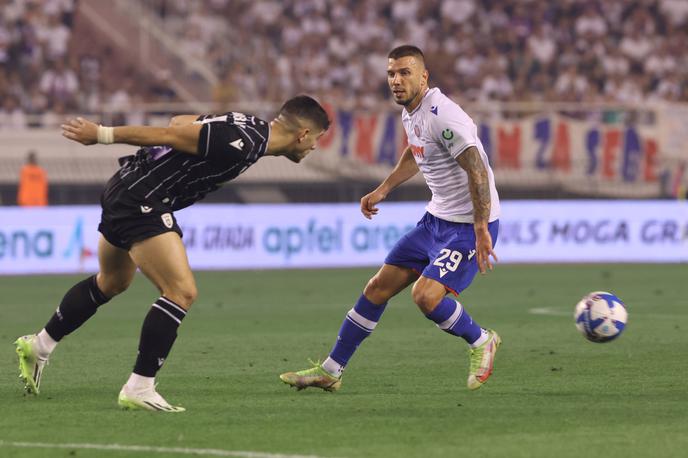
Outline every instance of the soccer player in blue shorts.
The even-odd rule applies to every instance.
[[[285,373],[280,376],[282,381],[297,388],[316,387],[333,392],[340,388],[343,371],[360,343],[374,330],[390,299],[413,283],[412,296],[419,309],[443,331],[466,341],[470,348],[470,368],[466,386],[472,390],[480,388],[492,374],[496,351],[502,341],[498,334],[477,324],[455,297],[469,286],[477,272],[485,273],[493,268],[491,259],[497,260],[493,247],[498,235],[499,200],[493,174],[474,122],[461,108],[438,89],[428,87],[428,76],[422,51],[414,46],[404,45],[389,52],[387,79],[395,102],[403,106],[402,120],[409,144],[394,169],[378,188],[361,199],[361,211],[368,220],[378,213],[377,205],[394,189],[421,170],[432,193],[426,212],[415,228],[401,238],[388,255],[382,267],[368,282],[353,308],[346,315],[333,348],[324,362],[306,370]]]

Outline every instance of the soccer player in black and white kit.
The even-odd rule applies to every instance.
[[[329,127],[329,118],[318,102],[307,96],[298,96],[287,101],[281,108],[277,117],[269,123],[251,115],[233,112],[222,115],[185,115],[173,117],[169,126],[164,128],[140,126],[103,127],[81,118],[72,119],[62,127],[63,136],[84,145],[122,143],[143,147],[135,155],[120,159],[122,166],[109,181],[101,197],[102,213],[98,251],[99,272],[73,286],[66,294],[56,311],[42,330],[36,334],[21,337],[15,341],[21,375],[28,393],[38,394],[42,371],[51,353],[60,341],[91,318],[99,307],[128,288],[138,267],[159,290],[162,295],[154,302],[143,323],[136,362],[132,373],[120,392],[118,402],[122,408],[172,412],[184,411],[182,407],[169,404],[155,389],[155,376],[167,357],[176,338],[178,328],[195,299],[197,291],[174,212],[191,205],[244,171],[263,156],[283,156],[298,163],[313,150],[318,139]]]

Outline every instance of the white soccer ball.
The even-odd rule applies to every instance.
[[[625,327],[627,322],[627,311],[624,303],[616,296],[608,292],[592,292],[581,299],[576,306],[574,316],[576,326],[581,333],[589,340],[597,343],[608,342],[616,338],[621,334]]]

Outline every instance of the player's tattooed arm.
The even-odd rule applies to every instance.
[[[460,166],[467,172],[469,183],[469,187],[472,199],[473,207],[474,227],[476,235],[476,256],[480,272],[484,273],[488,270],[493,268],[490,257],[497,259],[492,247],[492,239],[488,229],[488,225],[491,206],[491,197],[487,170],[476,147],[471,146],[458,156],[457,161]]]
[[[457,161],[462,168],[467,172],[474,211],[474,221],[476,225],[481,224],[487,225],[490,213],[491,203],[491,198],[487,171],[485,166],[476,147],[471,146],[458,156]]]
[[[404,182],[416,175],[419,170],[409,145],[403,152],[396,166],[390,174],[375,190],[361,198],[361,211],[366,218],[370,219],[380,211],[375,205],[383,200],[391,191]]]
[[[198,154],[197,148],[202,124],[187,124],[176,126],[163,127],[135,126],[101,127],[83,118],[75,118],[62,125],[62,136],[85,145],[90,145],[98,143],[121,143],[139,146],[148,146],[167,145],[179,151],[194,154]],[[103,141],[99,132],[105,129],[109,130],[107,140]]]

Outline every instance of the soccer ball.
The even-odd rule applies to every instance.
[[[589,340],[597,343],[608,342],[618,337],[624,329],[627,321],[627,311],[623,302],[616,296],[608,292],[592,292],[581,299],[576,306],[574,316],[576,326],[581,333]]]

